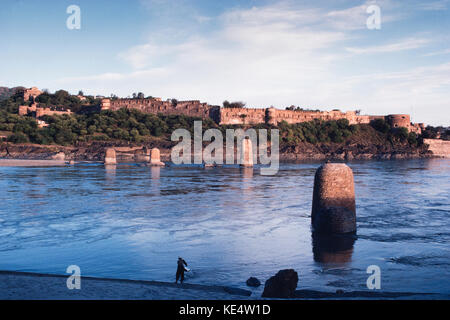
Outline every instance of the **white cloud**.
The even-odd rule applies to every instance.
[[[180,41],[161,41],[161,36],[150,38],[157,39],[132,48],[120,54],[119,58],[133,68],[129,73],[109,73],[88,77],[63,79],[59,82],[78,88],[89,87],[85,92],[100,93],[107,95],[112,92],[124,96],[140,91],[146,94],[165,98],[198,99],[214,104],[221,104],[223,100],[244,100],[250,106],[275,106],[281,108],[292,104],[329,109],[336,107],[343,110],[362,109],[365,113],[376,114],[409,112],[412,105],[415,109],[415,120],[428,122],[437,121],[449,121],[435,116],[448,108],[449,94],[449,63],[433,67],[417,68],[402,72],[388,72],[372,75],[354,76],[351,69],[344,75],[336,71],[335,65],[342,66],[354,57],[372,53],[385,54],[421,48],[432,42],[430,38],[409,37],[393,43],[364,47],[348,47],[348,42],[354,40],[353,30],[365,28],[365,16],[361,14],[361,6],[345,10],[329,12],[319,9],[301,9],[284,3],[270,6],[231,10],[214,19],[219,25],[218,29],[201,35],[195,34]]]
[[[446,10],[448,5],[450,2],[449,0],[438,0],[440,1],[426,2],[421,3],[418,5],[419,9],[429,11],[439,11]]]
[[[443,55],[450,54],[450,48],[448,49],[446,49],[438,51],[428,53],[423,55],[424,56],[432,56]]]
[[[393,43],[376,46],[363,47],[363,48],[354,47],[346,48],[347,51],[354,54],[364,54],[385,53],[389,53],[408,50],[417,49],[425,46],[430,43],[430,39],[420,38],[410,38],[406,39],[403,39],[397,42]]]

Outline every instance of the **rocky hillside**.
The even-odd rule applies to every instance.
[[[16,87],[12,88],[4,87],[0,87],[0,100],[4,100],[8,99],[13,95],[14,95],[17,90],[22,89],[24,88],[22,87]]]

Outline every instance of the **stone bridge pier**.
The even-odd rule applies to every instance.
[[[311,219],[314,232],[321,234],[347,234],[356,232],[356,215],[355,196],[353,170],[344,164],[334,163],[327,163],[318,168],[315,175],[313,198]]]
[[[243,156],[242,158],[242,162],[239,166],[244,167],[248,168],[253,167],[254,162],[253,161],[253,154],[252,141],[249,139],[244,139],[242,142],[242,152]]]
[[[117,164],[116,156],[116,152],[114,148],[107,148],[105,154],[104,164],[107,165],[112,165]]]
[[[153,148],[150,152],[150,160],[149,165],[152,166],[157,166],[161,167],[166,165],[162,162],[160,158],[160,150],[157,148]]]

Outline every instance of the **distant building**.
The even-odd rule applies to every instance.
[[[72,114],[71,110],[70,109],[66,110],[58,110],[58,109],[54,107],[52,108],[48,107],[44,108],[40,107],[35,103],[34,103],[30,106],[19,106],[19,115],[24,116],[30,116],[35,118],[40,128],[48,126],[48,124],[44,121],[40,119],[42,117],[46,115],[50,116],[57,115]]]
[[[50,125],[49,124],[42,120],[37,120],[38,126],[40,128],[46,127]]]
[[[24,101],[30,101],[30,98],[33,98],[33,102],[35,98],[42,94],[42,91],[40,90],[36,87],[31,87],[33,88],[28,88],[22,89],[19,91],[23,96]]]

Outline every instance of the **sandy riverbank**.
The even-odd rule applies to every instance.
[[[261,299],[260,292],[229,287],[210,285],[203,285],[187,283],[183,285],[165,282],[151,281],[81,277],[81,290],[69,290],[66,283],[69,276],[18,272],[0,271],[0,300],[232,300]],[[446,294],[371,291],[329,292],[302,289],[296,291],[296,299],[330,299],[334,300],[347,299],[393,299],[408,300],[439,299],[448,300],[450,296]]]
[[[67,162],[63,160],[38,160],[18,159],[0,159],[0,167],[38,167],[49,166],[47,167],[56,166],[64,166],[68,163]]]
[[[250,291],[239,289],[220,286],[213,286],[199,285],[186,283],[182,285],[171,283],[151,281],[145,281],[123,280],[82,277],[80,290],[68,290],[66,283],[69,275],[65,276],[39,274],[15,272],[0,271],[0,300],[109,300],[180,300],[178,299],[195,300],[199,299],[206,300],[222,300],[229,299],[234,300],[245,299],[249,299]]]

